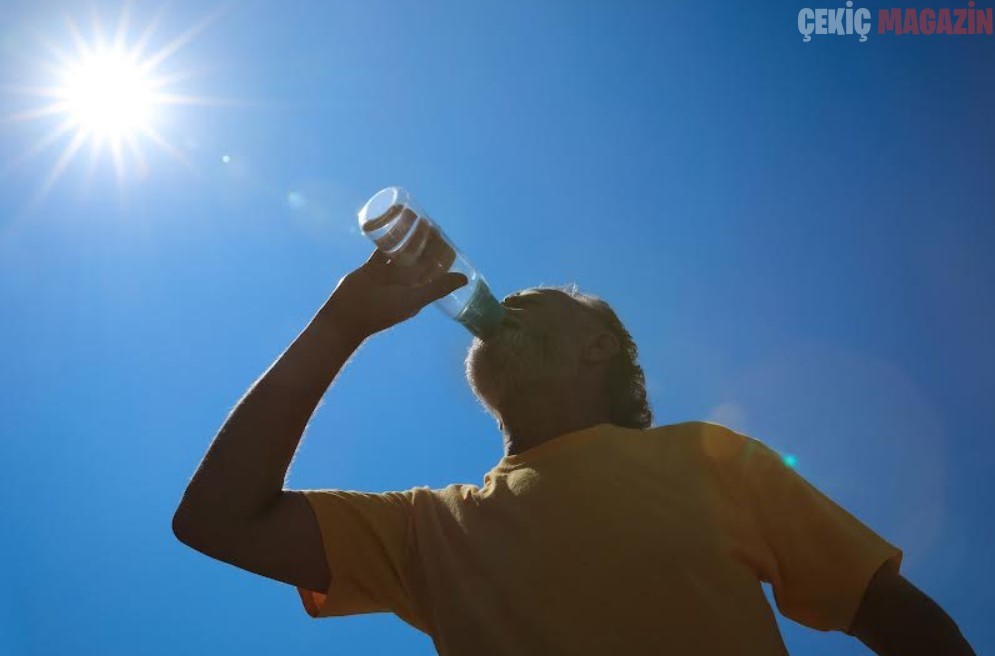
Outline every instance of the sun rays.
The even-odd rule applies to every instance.
[[[74,17],[65,17],[65,38],[58,42],[48,35],[38,38],[39,47],[30,62],[38,67],[41,79],[26,85],[4,85],[5,94],[21,98],[26,107],[0,119],[4,125],[49,123],[38,130],[40,136],[23,153],[6,164],[9,170],[48,151],[54,151],[52,163],[45,174],[35,196],[36,201],[44,197],[79,154],[89,149],[86,178],[90,178],[100,163],[109,159],[120,191],[129,170],[143,174],[148,170],[149,145],[190,167],[184,155],[161,130],[164,117],[170,106],[229,103],[223,99],[185,94],[178,85],[193,75],[189,72],[167,71],[164,65],[221,14],[216,11],[169,40],[157,38],[162,10],[139,31],[133,29],[130,9],[126,4],[115,22],[112,35],[98,17],[93,16],[87,29],[83,29]],[[156,41],[165,44],[154,49]]]

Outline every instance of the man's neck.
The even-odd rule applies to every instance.
[[[502,414],[501,421],[505,455],[516,455],[561,435],[610,421],[609,406],[604,398],[590,398],[573,390],[559,392],[546,390],[523,394],[509,403]]]

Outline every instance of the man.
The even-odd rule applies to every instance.
[[[846,631],[880,654],[973,654],[956,625],[942,609],[898,572],[903,553],[815,489],[761,442],[708,421],[653,427],[635,343],[606,302],[571,290],[535,287],[504,299],[509,316],[484,340],[474,339],[466,360],[469,384],[501,428],[506,453],[479,486],[463,484],[376,494],[341,490],[287,490],[282,485],[307,423],[337,373],[366,338],[417,314],[424,306],[467,283],[462,274],[429,275],[429,263],[400,268],[376,250],[364,264],[343,278],[308,326],[235,406],[188,486],[173,520],[173,532],[183,543],[214,558],[295,586],[310,617],[390,611],[432,637],[439,654],[709,654],[785,654],[785,648],[760,583],[770,581],[780,612],[815,629]]]

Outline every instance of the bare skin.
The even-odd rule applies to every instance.
[[[185,491],[172,521],[173,532],[181,542],[211,557],[260,575],[317,592],[327,591],[332,583],[318,527],[307,501],[299,491],[284,488],[285,478],[306,426],[323,395],[354,352],[369,337],[418,314],[423,307],[466,283],[465,276],[433,272],[430,261],[400,268],[375,250],[365,263],[338,281],[336,288],[302,332],[237,404],[216,436]],[[487,341],[474,340],[466,359],[468,381],[481,401],[495,415],[503,435],[506,454],[517,454],[566,432],[609,421],[608,406],[599,389],[606,363],[618,349],[617,341],[565,293],[552,290],[526,290],[504,300],[510,318]],[[899,573],[882,568],[870,583],[849,632],[880,655],[974,654],[956,625],[936,603]]]
[[[937,603],[887,563],[879,569],[870,582],[850,628],[847,633],[857,638],[878,656],[932,655],[974,656],[975,652],[961,633],[956,623]]]
[[[417,314],[424,306],[467,283],[463,275],[426,276],[429,265],[398,268],[375,249],[365,263],[339,280],[335,290],[291,345],[248,391],[225,421],[188,485],[172,521],[173,532],[180,541],[212,557],[265,576],[315,590],[326,590],[331,577],[321,548],[320,534],[309,504],[300,493],[282,486],[307,424],[324,393],[347,361],[367,338]]]
[[[466,358],[467,378],[476,395],[497,420],[503,435],[506,455],[517,454],[562,434],[610,420],[610,409],[603,388],[604,372],[609,360],[620,349],[617,340],[607,329],[600,326],[580,303],[564,292],[544,289],[528,290],[511,295],[503,301],[509,315],[506,325],[485,341],[475,338]]]

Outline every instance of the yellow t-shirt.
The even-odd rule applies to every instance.
[[[312,618],[390,611],[431,637],[440,655],[658,654],[761,655],[787,653],[760,582],[770,581],[781,613],[816,630],[847,630],[873,573],[887,560],[899,567],[903,554],[811,485],[762,442],[711,422],[687,422],[641,430],[601,424],[563,435],[514,456],[505,456],[484,478],[483,488],[468,483],[377,494],[342,490],[303,490],[319,523],[332,581],[324,593],[297,588],[306,610]]]

